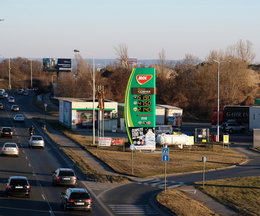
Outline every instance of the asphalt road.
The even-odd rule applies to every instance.
[[[15,103],[19,105],[21,109],[20,113],[24,113],[28,117],[25,122],[15,123],[11,120],[16,113],[10,111],[11,104],[8,103],[6,99],[2,99],[5,109],[0,111],[0,126],[11,126],[15,130],[13,138],[0,138],[0,147],[2,147],[3,143],[9,141],[16,142],[20,148],[20,153],[19,157],[0,156],[0,215],[10,216],[17,215],[37,216],[46,215],[54,216],[55,215],[107,215],[106,211],[97,199],[93,196],[93,212],[75,211],[63,211],[60,206],[60,193],[65,191],[66,187],[56,187],[52,186],[51,175],[52,171],[59,167],[73,167],[74,165],[67,157],[60,152],[53,143],[46,141],[45,149],[28,149],[28,142],[29,138],[28,129],[32,124],[31,117],[39,116],[43,117],[38,112],[38,110],[31,106],[31,97],[16,95],[15,97],[16,101]],[[27,176],[32,187],[30,198],[16,197],[6,197],[4,192],[5,190],[5,185],[9,176]],[[76,172],[80,180],[79,187],[84,187],[83,182],[84,178],[81,173],[76,170]],[[44,135],[41,131],[36,130],[36,134]]]

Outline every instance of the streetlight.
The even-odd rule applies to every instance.
[[[93,133],[92,144],[95,145],[95,90],[96,92],[95,87],[95,61],[93,55],[92,57],[92,73],[93,79],[92,77],[93,84],[92,82],[93,88],[93,114],[92,112],[93,118]],[[75,54],[80,52],[79,50],[75,49],[74,48],[74,52]]]
[[[215,141],[219,142],[219,125],[220,127],[219,123],[220,117],[219,119],[220,115],[219,117],[220,111],[220,63],[227,62],[231,62],[229,61],[219,61],[214,59],[212,60],[218,64],[218,68],[217,83],[217,140]]]
[[[8,69],[9,73],[8,71],[9,75],[9,83],[8,87],[9,85],[9,90],[11,90],[11,60],[9,57],[8,65],[9,71]]]

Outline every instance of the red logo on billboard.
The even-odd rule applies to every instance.
[[[137,75],[136,77],[138,84],[142,85],[146,83],[152,79],[152,75]]]

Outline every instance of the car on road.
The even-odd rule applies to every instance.
[[[75,186],[77,183],[77,177],[74,172],[73,169],[67,168],[58,168],[53,172],[52,179],[53,185],[71,185]]]
[[[15,104],[11,106],[11,111],[13,111],[18,112],[20,109],[21,108],[17,105]]]
[[[0,101],[0,110],[3,110],[4,108],[3,102],[2,104]]]
[[[30,93],[26,90],[24,90],[23,93],[24,96],[28,96],[29,94]]]
[[[30,196],[31,187],[27,178],[28,177],[22,176],[10,176],[6,185],[6,191],[5,189],[6,196],[21,195],[25,195],[28,199]]]
[[[32,135],[29,140],[28,143],[28,147],[30,148],[35,147],[39,147],[43,148],[45,147],[45,143],[43,137],[39,135]]]
[[[10,96],[7,98],[9,103],[15,103],[15,100],[13,96]]]
[[[2,155],[8,155],[15,156],[19,156],[19,148],[17,144],[15,143],[10,142],[6,142],[6,144],[5,142],[2,148],[2,152],[1,150]]]
[[[4,98],[8,98],[8,93],[4,92],[3,95]]]
[[[66,191],[61,193],[61,205],[64,211],[65,210],[69,209],[80,210],[85,210],[90,211],[92,207],[92,199],[87,189],[83,188],[68,188]]]
[[[2,127],[0,131],[1,137],[12,137],[13,135],[13,131],[11,127]]]
[[[24,122],[25,118],[23,114],[16,114],[13,119],[15,122]]]
[[[246,128],[245,126],[240,124],[237,122],[226,122],[222,124],[222,130],[225,132],[231,133],[236,132],[243,132],[247,129]]]

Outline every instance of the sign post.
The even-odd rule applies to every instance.
[[[156,76],[154,68],[135,68],[130,75],[126,91],[125,98],[125,103],[124,112],[126,129],[130,143],[134,145],[136,150],[149,150],[154,151],[156,147],[155,137],[156,115]]]
[[[207,159],[204,155],[201,159],[201,160],[203,163],[203,187],[204,189],[205,175],[205,166]]]
[[[169,149],[166,144],[162,149],[162,160],[164,163],[165,173],[164,173],[165,175],[164,182],[165,180],[164,189],[166,192],[167,179],[166,181],[167,175],[167,163],[169,160]]]
[[[133,176],[134,171],[133,173],[133,152],[135,148],[136,147],[132,144],[130,145],[131,153],[131,173]]]

